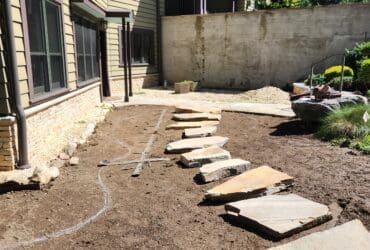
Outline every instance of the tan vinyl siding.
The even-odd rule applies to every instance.
[[[157,62],[156,21],[156,0],[108,0],[108,8],[119,9],[126,9],[134,11],[134,19],[131,28],[139,28],[153,30],[154,32],[154,37],[155,65],[145,66],[132,66],[132,76],[135,77],[140,76],[144,76],[150,74],[157,74],[157,68],[156,66]],[[109,74],[111,78],[123,78],[123,68],[120,64],[120,59],[119,52],[120,54],[119,37],[119,29],[120,25],[113,23],[109,23],[107,32],[108,46],[108,64]],[[161,8],[164,12],[164,0],[161,0],[163,7]]]
[[[93,4],[94,3],[102,9],[105,10],[107,8],[108,4],[108,0],[92,0]]]
[[[23,36],[23,31],[22,14],[19,0],[13,0],[12,3],[13,10],[12,12],[13,16],[15,39],[15,43],[17,54],[18,65],[18,69],[20,84],[22,105],[25,107],[30,107],[28,80],[25,51],[25,46],[24,44],[25,40]],[[76,89],[76,69],[75,60],[74,43],[74,39],[73,28],[70,16],[70,5],[69,1],[63,1],[63,23],[65,51],[66,59],[67,85],[70,90]]]
[[[6,115],[10,113],[9,96],[8,85],[8,81],[6,73],[6,65],[4,51],[5,50],[3,42],[4,34],[2,30],[2,27],[0,25],[0,114],[2,115]],[[0,9],[3,9],[3,3],[1,0],[0,5]]]

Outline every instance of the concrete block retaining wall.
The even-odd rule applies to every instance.
[[[170,82],[186,80],[200,80],[205,87],[223,88],[254,89],[269,85],[283,86],[305,77],[310,71],[311,64],[331,54],[343,53],[345,48],[352,48],[356,42],[364,40],[366,31],[370,37],[370,4],[353,4],[349,5],[338,5],[301,9],[285,9],[248,12],[214,14],[206,15],[174,16],[162,18],[163,32],[163,62],[164,78]],[[339,57],[335,63],[340,63]]]

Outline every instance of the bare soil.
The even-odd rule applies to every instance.
[[[205,191],[221,182],[199,185],[196,177],[198,170],[181,168],[177,163],[180,155],[171,155],[171,163],[152,163],[139,178],[130,177],[133,170],[122,170],[120,166],[105,167],[101,172],[102,180],[107,186],[112,196],[111,207],[95,221],[75,233],[24,247],[28,249],[113,249],[154,248],[181,249],[263,249],[289,241],[310,233],[328,228],[358,217],[370,230],[370,164],[369,157],[316,140],[313,135],[314,128],[306,127],[300,122],[283,118],[224,112],[222,121],[218,130],[219,135],[228,136],[230,140],[225,148],[230,151],[233,157],[238,157],[252,161],[253,168],[265,164],[287,173],[295,177],[294,187],[289,191],[328,205],[339,204],[344,210],[332,221],[278,242],[246,225],[240,225],[231,218],[224,215],[223,205],[208,205],[201,202]],[[76,224],[97,212],[103,205],[104,197],[97,183],[98,168],[97,164],[100,160],[118,158],[128,155],[127,160],[139,159],[163,109],[167,111],[153,147],[151,157],[169,157],[163,153],[166,143],[181,139],[181,131],[165,131],[165,125],[171,123],[172,108],[147,106],[131,106],[111,112],[107,116],[105,122],[99,125],[96,132],[86,145],[79,147],[77,155],[80,159],[80,165],[62,168],[60,177],[54,181],[52,186],[43,190],[10,192],[0,195],[0,249],[19,240],[27,240],[57,231]]]

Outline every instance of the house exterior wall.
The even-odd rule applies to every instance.
[[[132,71],[133,89],[139,91],[143,87],[155,86],[158,85],[157,51],[157,27],[156,4],[156,0],[143,0],[139,1],[131,0],[108,0],[108,7],[112,9],[116,8],[120,8],[132,10],[134,14],[134,18],[131,27],[132,29],[137,28],[148,29],[154,31],[154,37],[155,65],[145,66],[132,65]],[[110,77],[112,95],[123,95],[123,84],[124,75],[123,71],[124,69],[120,62],[120,56],[119,31],[122,24],[109,23],[107,31],[108,63],[109,79]],[[165,1],[161,0],[160,2],[161,6],[161,14],[164,15]]]
[[[67,83],[68,92],[60,96],[51,98],[46,101],[35,104],[32,100],[31,90],[29,86],[29,78],[27,70],[31,70],[31,67],[27,67],[28,56],[27,49],[27,41],[25,15],[21,0],[12,0],[12,6],[13,24],[15,36],[15,44],[17,55],[18,71],[22,105],[25,109],[28,130],[27,134],[30,163],[34,166],[45,164],[57,156],[69,142],[77,140],[88,123],[99,121],[106,111],[101,106],[100,90],[101,86],[101,81],[82,87],[77,86],[77,69],[75,57],[75,43],[73,26],[71,16],[71,0],[57,0],[62,3],[63,13],[63,23],[65,59]],[[9,116],[12,112],[10,106],[8,89],[10,85],[5,73],[6,63],[3,53],[4,46],[0,40],[0,171],[11,170],[15,168],[17,155],[16,146],[16,122],[13,116]],[[89,0],[102,10],[109,9],[118,9],[133,10],[135,15],[132,27],[151,29],[156,36],[156,0],[144,0],[140,1],[130,0]],[[107,38],[109,75],[112,92],[118,95],[123,95],[123,68],[119,62],[119,39],[118,32],[120,24],[108,23]],[[134,91],[140,91],[143,85],[150,86],[158,84],[158,74],[157,65],[151,66],[135,66],[132,71]],[[164,13],[164,0],[161,0],[161,13]],[[0,26],[0,37],[4,36]],[[158,50],[155,44],[155,52]]]
[[[181,81],[185,79],[200,80],[204,87],[223,88],[254,89],[269,85],[283,86],[306,77],[310,73],[311,64],[333,54],[344,53],[344,49],[353,47],[355,43],[364,40],[365,32],[370,33],[370,4],[352,4],[350,5],[338,5],[301,9],[286,9],[206,15],[202,16],[175,16],[162,18],[163,63],[164,79],[170,82]]]

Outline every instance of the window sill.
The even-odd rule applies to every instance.
[[[50,100],[51,101],[40,103],[37,105],[29,107],[25,109],[25,114],[27,118],[47,109],[55,105],[57,105],[63,102],[88,91],[92,89],[96,88],[100,86],[100,83],[94,83],[96,84],[91,84],[85,87],[86,88],[76,89],[58,97]]]
[[[136,64],[131,64],[132,67],[153,67],[156,66],[151,64],[145,63],[134,63]],[[124,67],[124,64],[121,63],[120,65],[119,63],[119,67]]]
[[[47,93],[40,95],[34,95],[29,101],[31,106],[37,105],[50,100],[51,99],[56,98],[69,92],[70,90],[67,88],[62,88],[57,90],[56,90],[52,92]]]
[[[90,79],[86,81],[81,82],[77,82],[77,86],[78,88],[82,88],[89,85],[96,83],[101,81],[100,77],[95,78],[91,79]]]

